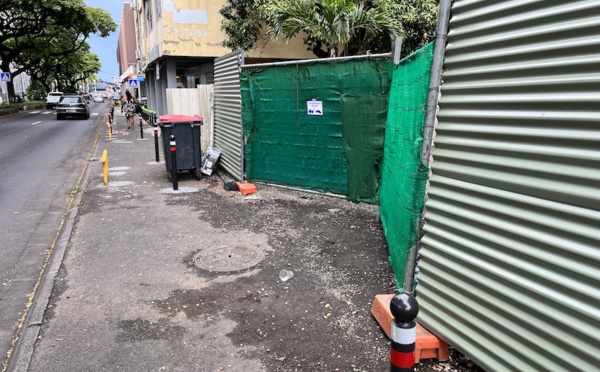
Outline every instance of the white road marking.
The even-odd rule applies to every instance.
[[[95,116],[99,115],[99,113],[92,113],[91,116]]]
[[[40,123],[42,123],[42,121],[38,121],[34,123],[32,123],[32,125],[36,125]]]
[[[30,111],[29,114],[37,114],[41,112],[42,111]]]
[[[47,111],[40,113],[44,115],[53,113],[53,111]]]

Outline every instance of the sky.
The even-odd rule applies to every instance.
[[[91,47],[91,52],[97,54],[100,60],[101,66],[101,70],[97,76],[102,80],[112,82],[114,76],[119,76],[119,71],[116,54],[118,35],[119,29],[118,27],[120,23],[124,0],[85,0],[86,5],[96,8],[102,8],[109,12],[117,26],[117,30],[108,37],[103,38],[93,35],[87,40]]]

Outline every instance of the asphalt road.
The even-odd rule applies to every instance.
[[[107,103],[90,103],[91,115],[89,120],[75,119],[57,120],[55,111],[44,109],[0,117],[0,283],[0,361],[4,361],[14,339],[19,321],[28,304],[28,295],[32,293],[40,275],[40,271],[56,237],[68,204],[69,192],[75,187],[84,167],[85,160],[93,145],[97,126],[107,107]]]

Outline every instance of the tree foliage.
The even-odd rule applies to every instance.
[[[269,33],[279,40],[287,41],[301,33],[308,35],[304,42],[312,49],[320,42],[326,49],[329,57],[335,57],[339,54],[339,50],[344,50],[351,40],[361,45],[365,45],[383,35],[394,37],[401,33],[401,26],[398,20],[391,16],[384,7],[368,7],[363,0],[281,0],[266,6],[266,13],[270,15],[268,26]]]
[[[233,49],[251,49],[258,41],[261,35],[260,31],[261,29],[259,9],[262,2],[253,0],[229,0],[227,4],[221,8],[220,12],[224,19],[221,26],[222,30],[228,35],[228,39],[223,42],[223,46]]]
[[[369,51],[374,53],[390,51],[393,38],[397,36],[403,37],[403,54],[408,54],[429,42],[435,29],[437,6],[437,0],[255,0],[228,0],[227,4],[220,10],[224,18],[221,29],[229,36],[222,44],[232,49],[250,49],[257,46],[266,36],[287,42],[293,37],[302,36],[308,49],[319,57],[346,55],[363,54]]]
[[[100,66],[98,57],[91,55],[86,39],[93,34],[106,37],[116,30],[116,25],[107,11],[85,5],[84,0],[0,0],[0,68],[4,71],[9,71],[12,65],[14,76],[26,71],[34,78],[42,79],[42,86],[47,79],[58,81],[65,86],[73,83],[72,77],[66,78],[60,71],[72,71],[79,68],[87,71],[91,68],[96,69],[93,73],[99,72]]]
[[[46,58],[41,60],[37,68],[29,71],[29,75],[33,77],[38,86],[42,86],[46,92],[51,90],[55,82],[58,83],[60,90],[71,91],[75,91],[81,85],[86,85],[86,82],[90,81],[100,69],[101,64],[97,55],[90,52],[90,48],[87,42],[80,41],[82,44],[76,52],[56,57]]]

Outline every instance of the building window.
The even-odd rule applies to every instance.
[[[150,33],[152,32],[153,28],[152,6],[152,4],[150,1],[146,0],[144,6],[145,10],[146,20],[147,32]]]
[[[161,6],[161,0],[156,0],[157,20],[159,17],[160,19],[162,15]]]

